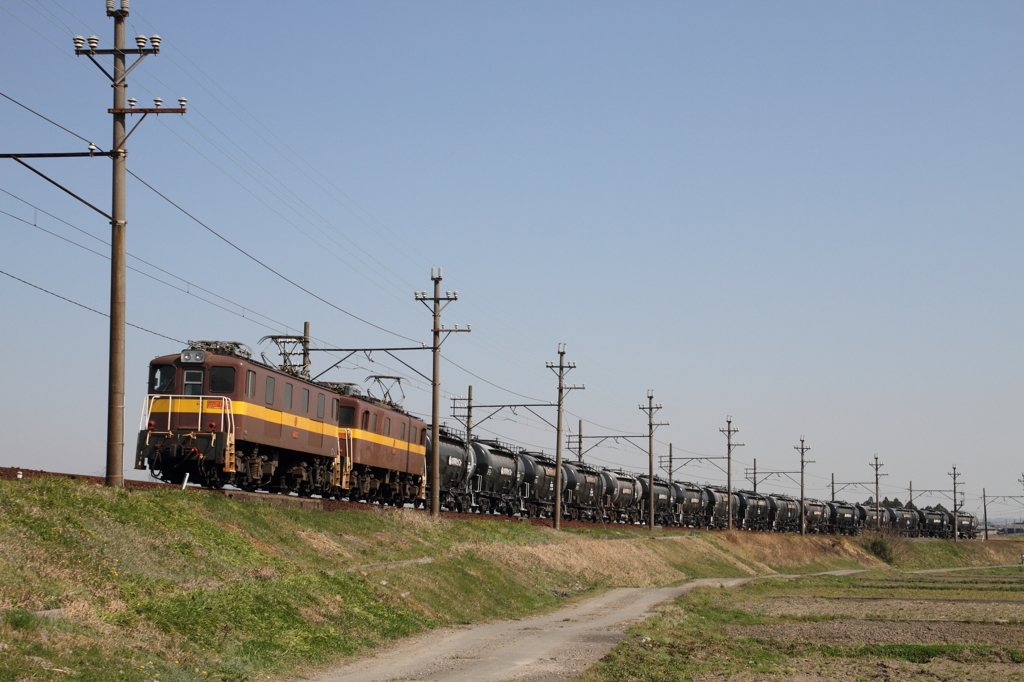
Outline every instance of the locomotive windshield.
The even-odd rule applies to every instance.
[[[235,367],[212,367],[210,370],[210,393],[230,393],[234,391],[235,371]]]
[[[191,396],[201,396],[203,383],[203,370],[186,370],[184,380],[184,395]]]
[[[341,406],[339,409],[339,426],[353,426],[355,422],[355,408],[351,406]]]
[[[159,365],[153,367],[151,378],[151,392],[155,393],[160,392],[172,392],[174,388],[175,367],[171,365]]]

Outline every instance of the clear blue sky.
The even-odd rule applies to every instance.
[[[796,470],[800,435],[810,444],[809,494],[825,496],[827,480],[870,481],[873,453],[884,462],[883,494],[906,499],[906,489],[949,489],[952,464],[962,469],[972,511],[982,494],[1021,494],[1022,392],[1022,95],[1024,6],[1016,3],[613,2],[177,2],[133,1],[128,35],[159,33],[164,49],[133,72],[129,92],[143,104],[189,98],[187,116],[148,117],[129,141],[129,168],[198,218],[277,270],[344,309],[401,335],[427,342],[430,316],[411,294],[429,287],[430,266],[444,266],[444,288],[461,292],[443,320],[474,329],[447,341],[444,355],[481,378],[445,363],[443,389],[489,403],[555,399],[556,378],[544,367],[564,341],[578,367],[568,378],[587,387],[568,396],[568,425],[585,418],[584,435],[646,431],[639,405],[651,388],[661,404],[658,453],[724,455],[726,414],[740,429],[736,479],[756,458],[759,470]],[[129,252],[148,262],[129,275],[128,321],[176,339],[231,339],[249,343],[307,320],[324,346],[376,346],[407,342],[344,316],[246,259],[134,180],[129,181]],[[97,474],[103,468],[107,320],[0,275],[3,352],[0,464]],[[110,143],[110,87],[92,63],[73,55],[72,35],[113,36],[103,1],[0,0],[0,90],[106,149]],[[107,311],[108,261],[13,218],[0,214],[0,269],[97,310]],[[0,188],[99,238],[108,238],[106,221],[10,160],[0,164]],[[0,98],[3,151],[83,151],[86,143]],[[126,461],[130,463],[148,360],[181,350],[181,344],[129,329]],[[37,166],[103,208],[110,204],[108,160],[41,160]],[[553,451],[554,433],[522,411],[483,425],[507,440]],[[106,246],[2,192],[0,210],[104,253]],[[645,470],[646,455],[624,443],[591,452],[594,461]],[[396,362],[362,363],[331,373],[338,382],[404,371]],[[411,411],[429,413],[428,386],[415,379],[406,388]],[[681,478],[722,483],[724,475],[707,462],[684,469]],[[231,301],[216,307],[146,276],[195,292],[197,285]],[[427,373],[430,358],[423,352],[407,358]],[[795,484],[781,479],[763,487],[792,493]],[[1016,502],[998,513],[1020,516]]]

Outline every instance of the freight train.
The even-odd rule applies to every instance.
[[[192,342],[180,354],[154,358],[149,367],[149,390],[144,403],[137,443],[135,469],[148,469],[155,478],[178,485],[190,480],[213,489],[229,485],[245,490],[340,498],[385,504],[423,506],[428,495],[428,466],[432,445],[426,424],[393,402],[366,395],[354,384],[316,381],[288,362],[278,367],[254,359],[245,345],[234,342]],[[553,517],[557,464],[551,457],[494,440],[468,439],[464,433],[442,427],[439,439],[439,496],[443,507],[454,511],[540,517]],[[561,475],[562,513],[566,519],[600,522],[648,523],[649,501],[653,495],[655,523],[664,526],[718,529],[729,527],[730,492],[724,488],[655,478],[651,486],[648,477],[564,460]],[[806,532],[853,535],[874,527],[921,537],[976,538],[978,524],[975,516],[936,509],[882,508],[838,501],[799,500],[789,496],[732,490],[732,527],[752,531],[796,532],[804,525]]]

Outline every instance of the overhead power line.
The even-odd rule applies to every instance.
[[[87,139],[43,115],[11,97],[0,91],[0,95],[17,105],[48,122],[81,140],[89,144],[93,143]]]
[[[130,170],[126,171],[141,183],[189,218],[240,253],[281,279],[343,314],[374,328],[402,339],[415,343],[421,343],[421,341],[403,335],[376,324],[344,309],[304,287],[268,265],[246,251],[194,216],[161,192]]]
[[[10,278],[69,303],[102,316],[109,318],[109,314],[92,308],[60,295],[27,281],[5,271],[0,270],[0,273]],[[125,323],[129,326],[154,335],[182,344],[186,343],[185,342],[131,323]]]

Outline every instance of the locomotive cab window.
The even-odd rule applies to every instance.
[[[231,393],[234,391],[235,377],[235,367],[212,367],[210,370],[209,388],[211,393]]]
[[[400,441],[405,439],[406,424],[407,423],[403,422],[400,424],[399,437]]]
[[[254,398],[255,396],[256,372],[252,370],[247,370],[246,376],[245,397]]]
[[[290,383],[285,383],[285,392],[284,396],[285,408],[290,409],[292,408],[293,398],[293,385]]]
[[[266,383],[266,391],[265,400],[267,405],[273,405],[274,401],[275,385],[275,378],[272,376],[267,376]]]
[[[351,406],[340,406],[338,420],[339,426],[354,426],[355,420],[355,408]]]
[[[370,414],[369,411],[364,411],[362,414],[361,425],[361,429],[365,431],[369,429],[369,418]]]
[[[184,380],[184,395],[191,396],[201,396],[203,384],[203,370],[186,370]]]
[[[324,419],[325,409],[325,395],[319,392],[317,402],[317,419]]]
[[[302,388],[302,400],[301,409],[303,413],[309,413],[309,403],[310,393],[308,389]]]
[[[384,431],[384,435],[389,436],[390,436],[391,428],[391,421],[390,417],[385,419]]]
[[[372,425],[370,430],[375,433],[377,433],[378,421],[378,416],[375,412],[372,416]]]
[[[150,388],[150,392],[173,392],[175,374],[176,370],[174,366],[169,365],[153,366],[151,377]]]

